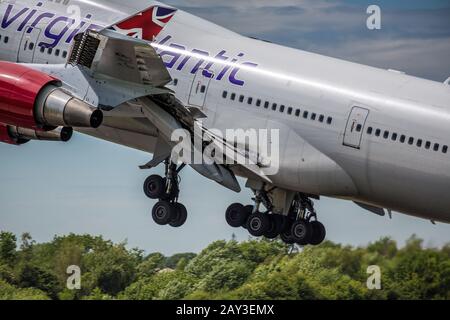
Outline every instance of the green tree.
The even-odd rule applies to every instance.
[[[59,289],[59,284],[56,276],[36,266],[26,264],[20,272],[18,281],[21,288],[35,288],[40,290],[44,292],[52,298],[56,299],[58,294]]]
[[[15,262],[16,254],[17,240],[16,236],[12,233],[8,232],[0,232],[0,262],[2,262],[8,265],[13,265]]]

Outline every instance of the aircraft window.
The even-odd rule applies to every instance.
[[[174,79],[173,84],[175,86],[179,85],[178,84],[178,79]],[[63,52],[63,56],[64,58],[64,54]]]
[[[32,43],[29,43],[29,50],[33,50],[34,48],[34,43],[30,42]]]
[[[40,47],[40,52],[43,53],[45,52],[45,47],[43,46]]]
[[[248,99],[248,103],[250,106],[253,102],[253,99],[254,98],[250,97]]]
[[[282,114],[284,112],[285,108],[285,107],[286,106],[282,105],[281,104],[279,112],[280,111]]]
[[[257,99],[256,104],[257,107],[260,107],[262,102],[261,99]]]
[[[303,118],[307,119],[308,117],[309,112],[308,111],[304,111],[303,114]]]
[[[272,108],[273,111],[276,111],[277,107],[277,104],[275,103],[273,103]]]
[[[269,102],[267,101],[265,101],[264,108],[267,109],[269,108]]]
[[[223,91],[222,97],[225,99],[227,98],[228,92],[227,91]]]
[[[417,147],[421,147],[423,143],[423,140],[419,139],[418,139],[417,143]]]
[[[389,135],[389,131],[384,131],[384,136],[383,134],[384,139],[388,139]]]
[[[375,133],[376,136],[379,137],[381,133],[381,130],[379,129],[377,129]]]
[[[4,41],[4,43],[8,43],[9,41],[9,37],[7,36],[5,36]]]
[[[237,94],[233,93],[231,95],[231,100],[235,101],[234,100],[236,99],[236,95]]]
[[[320,115],[319,118],[319,122],[323,123],[325,116],[324,115]]]
[[[439,149],[439,144],[435,143],[437,144],[434,144],[434,151],[438,151]]]
[[[445,155],[448,151],[448,147],[446,144],[444,147],[443,145],[442,151]]]
[[[0,42],[2,38],[2,35],[0,35]]]
[[[410,145],[413,145],[414,143],[414,138],[412,137],[410,137],[408,141],[409,146]]]
[[[48,48],[48,53],[49,55],[52,54],[53,50],[53,48]]]
[[[298,117],[300,116],[301,112],[301,110],[300,109],[296,109],[295,116]]]
[[[293,108],[292,107],[288,107],[287,113],[290,115],[292,114],[293,110]]]
[[[368,135],[371,135],[373,131],[373,128],[372,127],[368,127],[367,132]]]
[[[400,140],[401,143],[404,143],[406,139],[406,136],[405,135],[401,135]]]
[[[431,142],[429,141],[427,141],[425,145],[426,150],[427,149],[430,149],[431,145]]]
[[[311,120],[316,120],[317,114],[316,113],[312,113],[311,118]]]
[[[60,55],[60,49],[56,49],[55,51],[55,55],[58,56]]]
[[[358,124],[356,128],[357,133],[358,132],[361,132],[362,130],[362,125],[360,124]]]
[[[392,136],[392,141],[396,141],[398,136],[397,133],[393,133]]]
[[[327,124],[331,125],[333,120],[332,117],[328,117],[327,120]]]
[[[239,100],[239,102],[243,103],[245,98],[244,95],[240,95]]]
[[[63,51],[62,57],[65,58],[66,58],[68,53],[66,52],[68,51]]]
[[[206,91],[206,86],[204,85],[202,85],[200,91],[202,92],[200,93],[205,93]]]

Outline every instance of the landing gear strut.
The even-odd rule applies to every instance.
[[[187,217],[187,211],[185,206],[178,202],[179,192],[179,173],[186,166],[184,165],[178,166],[167,159],[165,162],[165,176],[164,178],[158,175],[149,176],[145,181],[143,187],[145,195],[151,199],[157,199],[160,201],[153,206],[152,215],[153,220],[159,225],[169,225],[176,228],[180,227],[185,224]]]
[[[296,194],[293,200],[289,211],[287,215],[276,214],[274,208],[270,195],[274,189],[266,190],[264,187],[260,190],[255,191],[254,206],[249,206],[245,207],[241,204],[236,203],[230,206],[226,212],[226,220],[229,225],[235,228],[245,227],[252,236],[259,237],[263,236],[269,239],[274,239],[278,237],[284,242],[291,245],[296,243],[302,246],[307,245],[318,245],[322,243],[326,236],[326,231],[324,225],[318,221],[313,201],[307,196],[300,193]],[[266,211],[260,210],[263,205]]]

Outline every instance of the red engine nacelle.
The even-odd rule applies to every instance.
[[[18,64],[5,62],[0,62],[0,120],[6,123],[18,126],[32,128],[37,127],[34,112],[35,103],[38,96],[42,89],[49,84],[55,83],[58,81],[48,75]]]
[[[103,115],[101,111],[79,99],[75,98],[68,92],[60,88],[61,83],[56,79],[44,73],[19,64],[6,62],[0,62],[0,122],[13,126],[32,129],[53,128],[61,126],[66,127],[91,127],[96,128],[101,125],[103,119]]]

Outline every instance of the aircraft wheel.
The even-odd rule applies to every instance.
[[[165,191],[165,181],[161,176],[157,175],[152,175],[145,180],[143,189],[146,196],[151,199],[160,199],[164,193]]]
[[[166,225],[170,223],[174,218],[177,215],[175,206],[168,202],[164,201],[159,201],[153,208],[152,213],[152,217],[155,222],[159,225]]]
[[[295,241],[291,234],[292,233],[288,230],[284,230],[280,235],[280,239],[286,244],[291,245],[295,243]]]
[[[326,235],[326,230],[323,224],[318,221],[313,221],[309,224],[311,224],[312,230],[312,237],[310,243],[312,245],[318,245],[322,243],[325,239]]]
[[[310,243],[312,236],[313,230],[312,232],[312,227],[310,223],[304,220],[298,220],[292,225],[291,232],[292,236],[296,243],[300,245],[306,245]]]
[[[254,208],[254,206],[252,205],[248,205],[244,207],[244,210],[246,214],[246,220],[243,224],[242,227],[245,229],[247,229],[247,224],[248,216],[249,218],[251,214],[252,215]]]
[[[285,217],[280,215],[274,214],[273,214],[269,216],[271,224],[269,230],[264,233],[264,236],[269,239],[274,239],[280,235],[283,230],[285,225],[285,220],[284,222]]]
[[[187,210],[185,206],[183,204],[179,203],[174,203],[173,205],[175,209],[175,215],[169,224],[170,226],[176,228],[180,227],[184,225],[187,219]]]
[[[248,219],[247,225],[247,229],[252,236],[259,237],[264,235],[271,227],[271,222],[269,216],[266,214],[260,213],[256,213],[251,215]]]
[[[241,227],[245,224],[248,217],[248,214],[245,208],[242,204],[236,203],[231,205],[230,205],[226,211],[225,217],[228,224],[232,227],[237,228]]]

